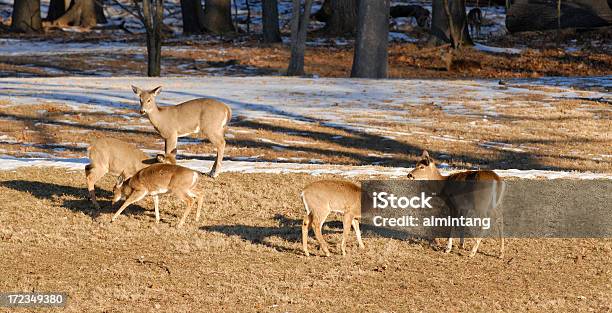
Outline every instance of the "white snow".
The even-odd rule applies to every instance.
[[[272,162],[251,162],[256,157],[250,157],[251,161],[234,161],[228,160],[223,162],[223,172],[246,173],[268,173],[277,174],[300,173],[314,175],[333,174],[345,177],[364,176],[386,176],[390,178],[405,177],[411,168],[368,166],[356,166],[321,164],[314,164],[322,161],[315,159],[310,160],[312,164]],[[84,170],[84,166],[90,162],[87,158],[17,158],[9,156],[0,156],[0,170],[13,170],[24,167],[54,167],[72,170]],[[527,179],[534,179],[538,178],[547,179],[612,179],[612,175],[607,174],[584,172],[551,171],[539,170],[522,170],[511,169],[507,170],[495,170],[496,173],[503,177],[513,177]],[[203,160],[179,160],[178,164],[203,172],[208,172],[212,166],[213,161]],[[455,170],[444,168],[440,171],[446,176]]]
[[[335,128],[359,135],[374,135],[386,140],[416,136],[429,136],[435,140],[466,142],[492,149],[520,152],[530,148],[515,144],[483,142],[477,140],[435,135],[411,129],[413,125],[435,124],[439,122],[432,118],[415,118],[407,115],[406,107],[437,106],[449,115],[462,115],[479,118],[470,122],[475,124],[488,123],[495,127],[487,118],[496,116],[498,109],[506,106],[517,107],[528,105],[532,107],[552,108],[560,98],[585,98],[610,101],[609,89],[612,84],[612,76],[598,77],[568,77],[511,80],[502,86],[495,80],[455,80],[417,79],[395,80],[339,79],[314,79],[279,77],[166,77],[162,78],[114,77],[0,78],[0,100],[6,106],[49,104],[65,105],[76,111],[115,113],[118,108],[134,110],[134,114],[122,115],[131,122],[124,129],[149,128],[149,122],[136,113],[137,99],[130,88],[131,84],[144,88],[163,86],[157,102],[162,105],[170,105],[198,97],[210,97],[218,99],[230,105],[236,117],[259,122],[267,120],[284,120],[294,123],[312,124]],[[293,141],[275,142],[262,137],[261,142],[272,144],[277,150],[292,144],[306,146],[307,142]],[[599,107],[593,113],[595,118],[605,118],[612,112],[612,108]],[[60,120],[55,122],[77,125],[78,121]],[[544,96],[542,100],[534,101],[528,99],[534,95]],[[251,132],[246,130],[233,130],[230,126],[230,132],[240,133]],[[0,141],[8,142],[14,138],[0,137]],[[533,85],[547,86],[543,88],[531,89]],[[331,139],[343,139],[341,135]]]
[[[493,47],[480,44],[479,43],[475,43],[474,48],[481,51],[486,52],[497,53],[514,54],[518,54],[522,53],[522,49],[514,48],[509,48]]]

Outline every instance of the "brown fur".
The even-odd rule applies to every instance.
[[[174,106],[164,107],[158,107],[155,101],[155,97],[161,92],[161,86],[149,91],[143,90],[137,87],[132,86],[134,93],[139,96],[140,104],[140,114],[146,114],[155,129],[165,141],[165,155],[176,155],[176,150],[178,138],[192,134],[196,134],[200,133],[205,135],[215,147],[217,151],[215,162],[209,174],[212,177],[216,177],[221,167],[222,160],[226,143],[224,137],[227,126],[231,119],[232,113],[231,108],[227,105],[217,100],[204,98],[195,99],[184,102]]]
[[[87,149],[90,162],[85,168],[85,172],[90,199],[96,208],[101,209],[96,199],[95,190],[95,183],[108,173],[117,176],[123,173],[127,179],[140,170],[154,163],[158,162],[162,163],[167,162],[174,158],[170,155],[167,159],[162,155],[152,158],[134,146],[130,144],[114,138],[99,138],[92,141]]]
[[[350,182],[337,180],[323,180],[312,183],[305,187],[301,195],[306,211],[302,226],[302,240],[304,253],[308,256],[309,254],[307,246],[308,228],[312,226],[316,237],[320,245],[326,256],[330,255],[328,247],[322,235],[322,227],[329,214],[333,211],[335,211],[343,214],[343,235],[341,245],[342,256],[346,254],[345,247],[348,234],[352,225],[356,233],[359,247],[363,249],[363,244],[358,220],[361,216],[361,191],[360,187]]]
[[[124,181],[122,175],[114,189],[113,204],[123,198],[127,199],[112,218],[112,221],[116,220],[121,213],[126,207],[148,195],[154,196],[156,223],[160,220],[159,216],[158,195],[170,192],[185,203],[187,207],[178,225],[179,229],[183,225],[194,203],[194,198],[198,198],[198,205],[196,213],[196,221],[199,221],[203,197],[202,193],[196,189],[200,174],[188,168],[172,164],[155,164],[141,170],[132,177]]]
[[[488,170],[476,170],[464,171],[445,176],[441,175],[435,164],[435,161],[429,155],[427,151],[423,151],[421,158],[417,163],[415,167],[408,175],[408,179],[425,180],[461,181],[494,181],[501,184],[502,188],[497,195],[499,196],[500,202],[503,195],[503,181],[495,172]],[[471,251],[469,256],[473,257],[477,251],[482,238],[476,238],[476,242]],[[500,258],[503,258],[504,254],[504,237],[500,228],[500,237],[501,243],[500,254]],[[445,252],[448,253],[452,250],[452,234],[448,239],[448,243]],[[463,235],[460,239],[461,245],[463,248],[464,242]],[[448,186],[446,183],[445,188]]]

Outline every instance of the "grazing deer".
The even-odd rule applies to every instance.
[[[455,173],[448,176],[443,176],[437,168],[434,161],[429,155],[427,151],[423,151],[423,153],[415,168],[408,175],[408,179],[421,180],[438,180],[445,181],[442,193],[448,206],[451,210],[451,215],[462,215],[465,209],[463,204],[448,200],[454,196],[464,194],[468,192],[474,193],[474,198],[469,204],[475,206],[474,210],[479,213],[486,213],[498,209],[503,197],[505,190],[505,184],[502,180],[495,172],[488,170],[466,171]],[[452,182],[491,182],[490,189],[468,190],[461,189],[467,186],[459,184],[452,185]],[[499,231],[499,236],[501,241],[500,258],[503,258],[504,254],[503,221],[503,217],[500,212],[501,221]],[[475,238],[476,242],[471,251],[468,257],[473,257],[477,252],[480,243],[483,238]],[[447,253],[451,252],[452,248],[452,226],[445,252]],[[464,248],[464,239],[462,233],[460,245]]]
[[[481,9],[477,8],[472,8],[468,13],[467,17],[467,21],[470,31],[470,32],[474,37],[478,37],[480,34],[480,30],[482,23],[482,13]]]
[[[360,248],[364,247],[361,237],[358,220],[361,216],[361,188],[351,182],[334,180],[324,180],[311,183],[305,188],[301,194],[306,213],[302,226],[302,237],[303,249],[306,256],[309,256],[307,245],[308,233],[308,229],[311,224],[316,237],[320,245],[326,256],[330,256],[330,252],[322,234],[322,227],[330,212],[343,213],[343,235],[341,243],[341,247],[342,255],[346,255],[345,247],[346,241],[352,224],[355,231],[358,243]]]
[[[100,206],[96,200],[95,189],[95,183],[108,173],[117,176],[123,173],[126,177],[130,177],[140,170],[154,163],[169,163],[173,162],[173,155],[166,156],[159,154],[154,158],[150,158],[147,154],[130,144],[117,139],[109,138],[100,138],[94,140],[88,148],[88,156],[90,163],[85,166],[85,172],[90,199],[95,207],[99,210]]]
[[[150,121],[156,130],[165,141],[165,155],[176,155],[177,139],[192,134],[203,133],[210,141],[216,149],[217,155],[213,166],[209,174],[212,177],[216,177],[220,171],[226,142],[224,136],[227,125],[231,119],[232,112],[229,106],[217,100],[204,98],[194,99],[174,106],[164,107],[158,107],[155,101],[155,97],[161,92],[161,86],[148,91],[132,86],[133,92],[139,97],[140,103],[140,113],[147,115]]]
[[[173,194],[186,204],[187,207],[177,227],[182,227],[194,203],[194,198],[198,198],[196,217],[196,221],[199,221],[203,197],[203,193],[196,190],[200,174],[196,171],[180,166],[172,164],[155,164],[141,170],[130,178],[125,179],[123,174],[119,176],[117,183],[114,188],[113,205],[123,198],[127,199],[112,217],[112,221],[115,221],[124,209],[131,204],[140,200],[149,195],[153,196],[155,210],[156,224],[160,222],[159,207],[159,200],[158,195],[169,192]]]

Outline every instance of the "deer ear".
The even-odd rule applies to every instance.
[[[430,157],[428,151],[424,150],[422,153],[421,157],[424,159],[429,159]]]
[[[141,91],[141,89],[137,87],[132,85],[132,87],[131,85],[133,91],[136,95],[140,95]]]
[[[157,96],[161,91],[162,86],[159,86],[157,87],[152,90],[151,89],[151,93],[155,96]]]
[[[160,163],[165,163],[166,161],[166,156],[163,154],[157,154],[156,157],[157,162]]]

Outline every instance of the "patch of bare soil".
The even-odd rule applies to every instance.
[[[364,229],[365,250],[358,249],[354,237],[349,240],[347,257],[340,256],[338,249],[341,233],[341,223],[332,217],[323,234],[331,245],[333,254],[330,258],[321,257],[314,239],[310,236],[309,245],[316,256],[304,257],[300,247],[300,229],[303,210],[297,194],[307,183],[320,178],[307,175],[235,174],[222,173],[216,181],[204,179],[205,204],[203,221],[195,223],[193,213],[182,231],[174,227],[184,208],[171,196],[163,197],[161,203],[162,222],[155,225],[151,199],[144,200],[126,210],[116,223],[108,224],[113,211],[108,201],[102,201],[102,211],[94,211],[85,197],[86,191],[83,173],[47,168],[28,168],[0,173],[0,290],[68,292],[69,298],[65,312],[140,312],[160,310],[166,312],[220,311],[277,312],[329,311],[350,312],[360,311],[393,312],[421,311],[434,312],[587,311],[603,312],[612,310],[612,241],[608,239],[508,239],[505,259],[497,259],[498,243],[492,239],[484,240],[479,254],[471,259],[463,249],[446,255],[419,241],[387,237],[371,229]],[[109,176],[102,181],[99,195],[108,199],[113,180]]]

